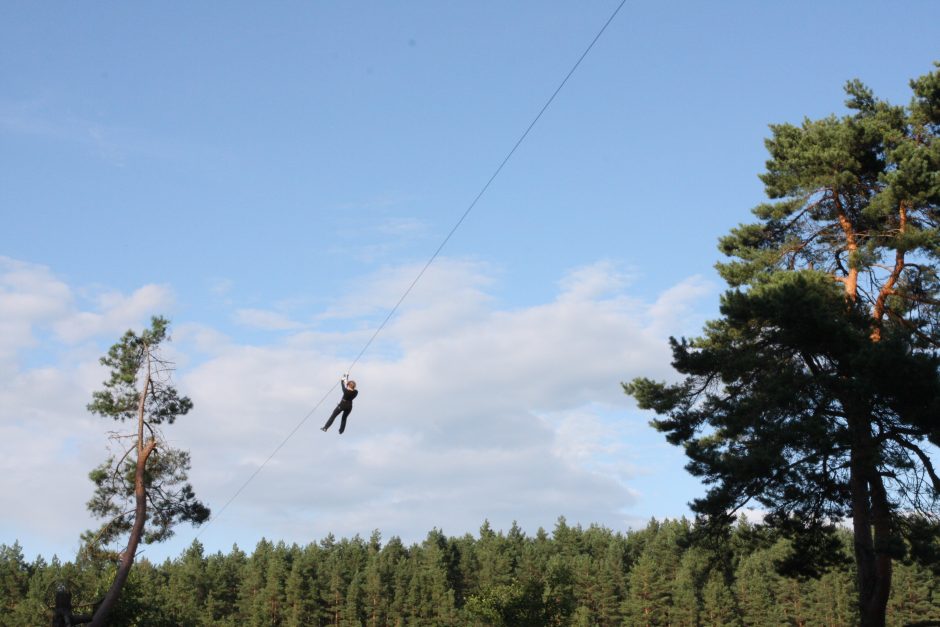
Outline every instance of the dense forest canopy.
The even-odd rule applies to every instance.
[[[421,543],[407,546],[394,537],[384,543],[376,530],[370,538],[337,539],[331,536],[305,546],[262,540],[249,555],[236,546],[228,553],[207,554],[197,541],[177,558],[157,565],[142,559],[133,570],[112,618],[113,626],[233,626],[488,625],[512,627],[556,625],[598,626],[641,625],[811,625],[848,626],[857,624],[854,568],[849,557],[851,534],[845,529],[837,535],[843,546],[843,565],[814,580],[777,575],[776,564],[792,558],[793,544],[763,528],[741,520],[721,542],[699,535],[688,520],[651,521],[644,529],[622,533],[595,526],[572,526],[560,518],[552,533],[525,534],[517,525],[504,534],[484,523],[477,536],[450,537],[435,529]],[[72,587],[76,603],[93,601],[109,584],[115,569],[90,562],[62,563],[57,559],[26,562],[19,546],[0,546],[0,626],[21,627],[47,625],[52,593],[60,583]],[[898,562],[887,614],[889,626],[940,618],[940,581],[932,572],[913,562]]]

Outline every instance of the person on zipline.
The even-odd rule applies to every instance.
[[[341,400],[326,423],[320,430],[326,432],[332,424],[335,418],[342,412],[342,417],[339,432],[341,435],[345,429],[347,418],[352,410],[352,401],[357,396],[358,392],[355,381],[348,380],[348,373],[340,381],[343,388],[343,396]]]

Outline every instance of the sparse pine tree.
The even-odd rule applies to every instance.
[[[139,334],[128,330],[100,361],[111,370],[103,390],[95,392],[88,411],[121,423],[132,422],[134,431],[117,434],[113,438],[119,448],[118,454],[94,470],[89,476],[97,487],[88,507],[91,513],[106,520],[96,532],[86,532],[83,537],[90,555],[110,555],[100,550],[126,537],[126,546],[120,554],[111,554],[117,561],[116,574],[91,623],[92,627],[104,625],[128,578],[139,544],[163,541],[170,537],[179,522],[203,523],[209,516],[209,511],[197,498],[186,477],[191,464],[188,452],[170,447],[161,435],[160,428],[192,410],[192,400],[178,393],[171,383],[172,364],[160,356],[161,345],[168,340],[168,320],[153,316],[150,328]]]

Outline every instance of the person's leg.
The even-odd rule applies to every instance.
[[[340,407],[341,406],[337,406],[331,415],[326,423],[320,430],[327,431],[334,421],[337,416],[342,411]],[[343,422],[345,424],[345,414]]]
[[[343,411],[339,433],[342,434],[345,429],[347,419],[352,409],[347,409]]]

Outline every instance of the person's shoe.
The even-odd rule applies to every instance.
[[[323,426],[325,427],[321,427],[321,431],[327,432],[325,431],[327,431],[327,427]]]

